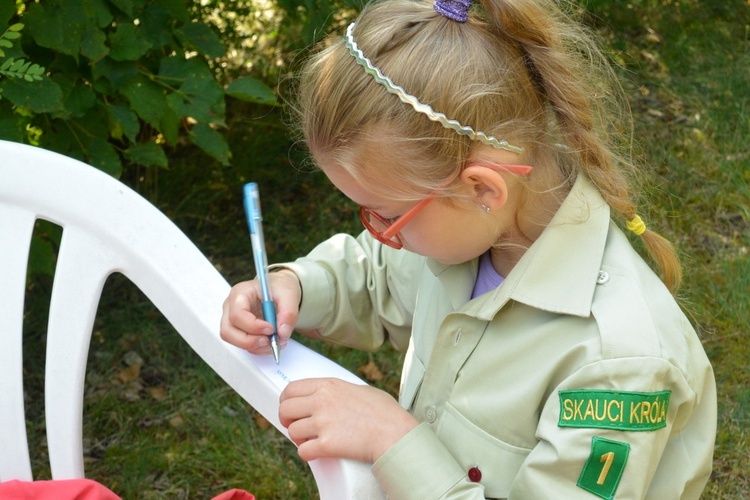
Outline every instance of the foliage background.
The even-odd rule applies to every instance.
[[[117,176],[155,203],[191,237],[231,283],[255,275],[241,204],[241,185],[252,179],[262,186],[269,253],[274,262],[295,258],[335,231],[359,231],[355,207],[333,190],[324,178],[306,166],[304,152],[288,135],[282,100],[294,64],[323,31],[339,29],[357,5],[326,1],[174,0],[18,0],[0,4],[0,27],[24,24],[0,59],[21,58],[46,68],[44,79],[32,81],[0,75],[0,138],[40,145],[89,162]],[[677,242],[684,259],[687,280],[680,300],[695,324],[715,368],[719,395],[719,425],[714,469],[706,498],[750,498],[750,366],[749,300],[750,280],[750,157],[746,145],[750,132],[750,5],[747,0],[704,2],[697,0],[579,0],[573,4],[602,37],[630,95],[639,143],[634,153],[653,169],[645,174],[651,207],[646,220]],[[85,447],[87,473],[126,498],[207,498],[232,487],[244,488],[262,498],[311,498],[317,495],[307,469],[286,441],[203,365],[146,299],[122,276],[113,276],[107,283],[93,337],[87,377]],[[46,310],[60,228],[40,222],[33,244],[26,313],[25,368],[32,375],[43,365]],[[401,355],[389,349],[371,355],[323,345],[310,345],[393,394],[398,389]],[[45,458],[41,376],[27,378],[29,428],[36,478],[50,477]]]

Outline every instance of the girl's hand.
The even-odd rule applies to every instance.
[[[273,331],[272,325],[263,319],[261,310],[262,294],[259,280],[255,279],[237,284],[231,290],[223,305],[220,332],[221,338],[227,342],[255,354],[271,354],[269,336]],[[279,348],[283,348],[290,337],[298,317],[300,300],[302,294],[299,279],[291,270],[282,270],[268,274],[269,285],[276,306],[277,320],[277,329]]]
[[[337,379],[306,379],[290,383],[281,394],[279,412],[280,421],[288,430],[290,438],[298,447],[298,454],[303,460],[308,461],[323,457],[347,458],[365,462],[374,462],[389,448],[410,431],[418,425],[418,421],[400,406],[397,401],[385,392],[369,386],[357,385]]]

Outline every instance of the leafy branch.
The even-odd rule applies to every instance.
[[[3,34],[0,38],[0,57],[5,57],[5,51],[1,48],[11,48],[13,44],[12,40],[20,38],[21,35],[20,32],[23,29],[24,25],[20,23],[16,23],[8,28]]]
[[[23,59],[11,57],[0,63],[0,75],[7,77],[14,78],[23,79],[30,82],[41,80],[45,72],[45,68],[39,65]],[[22,23],[17,23],[10,26],[0,37],[0,58],[6,57],[5,48],[12,48],[13,44],[12,40],[20,39],[21,35],[20,31],[25,27]],[[0,87],[0,98],[2,98],[2,90]]]
[[[31,142],[30,130],[35,132],[34,144],[82,160],[115,176],[130,166],[167,168],[171,150],[188,142],[197,146],[220,164],[229,166],[232,156],[226,137],[228,105],[239,100],[267,107],[279,105],[276,95],[266,84],[241,70],[233,71],[231,81],[226,79],[230,72],[224,68],[227,50],[219,30],[209,24],[214,12],[222,9],[218,3],[207,11],[190,0],[100,0],[84,2],[77,0],[46,0],[42,2],[24,1],[25,9],[16,13],[18,20],[0,38],[0,88],[4,92],[0,101],[0,139]],[[44,62],[45,67],[29,63],[30,59]],[[18,41],[23,27],[23,40]]]
[[[0,66],[0,75],[16,78],[22,78],[27,81],[36,81],[42,79],[45,69],[37,64],[20,59],[17,60],[11,57],[3,62]]]

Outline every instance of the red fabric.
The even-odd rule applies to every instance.
[[[15,480],[0,482],[0,499],[5,500],[123,500],[119,496],[103,485],[95,481],[87,479],[72,479],[68,480],[54,480],[26,482]],[[255,497],[246,491],[238,489],[231,489],[216,496],[211,500],[255,500]]]
[[[255,496],[251,494],[244,490],[236,489],[231,489],[216,496],[211,500],[255,500]]]
[[[12,480],[0,483],[0,498],[6,500],[122,500],[119,496],[101,484],[89,479],[71,479],[69,480],[56,480],[25,482]]]

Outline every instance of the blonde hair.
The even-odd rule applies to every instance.
[[[536,167],[526,183],[524,198],[530,208],[533,196],[549,195],[549,185],[561,186],[553,193],[562,199],[579,171],[588,176],[610,206],[613,217],[623,223],[636,218],[631,162],[618,153],[624,138],[630,138],[630,129],[621,129],[629,116],[617,80],[593,37],[561,10],[556,0],[484,0],[473,7],[467,23],[457,23],[435,12],[431,1],[383,0],[368,4],[357,19],[354,36],[361,50],[386,76],[423,102],[468,126],[526,149],[521,160]],[[386,177],[402,190],[388,194],[412,199],[435,190],[450,191],[450,181],[456,181],[476,143],[430,120],[392,96],[357,64],[339,37],[312,56],[301,71],[298,109],[301,130],[313,156],[332,158],[363,183]],[[648,229],[641,236],[664,281],[673,293],[679,288],[681,273],[679,261],[670,242]],[[387,173],[367,171],[367,162],[353,161],[364,143],[377,149],[382,164],[392,164]]]

